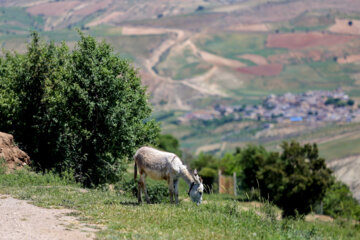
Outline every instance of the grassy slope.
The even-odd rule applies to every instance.
[[[360,231],[349,223],[306,222],[298,220],[271,220],[271,214],[266,215],[265,212],[276,211],[270,206],[259,208],[250,207],[247,203],[237,202],[228,197],[219,195],[205,196],[206,203],[198,207],[192,203],[184,200],[176,206],[165,203],[146,205],[137,205],[135,198],[130,196],[125,193],[113,192],[106,190],[84,189],[69,181],[50,174],[44,176],[24,171],[19,171],[9,175],[0,174],[0,194],[9,194],[20,199],[30,200],[33,204],[44,207],[62,207],[77,210],[74,214],[86,223],[98,224],[102,227],[97,234],[98,239],[227,239],[360,239]],[[186,190],[181,188],[181,199],[185,198]],[[246,206],[249,210],[243,210]]]

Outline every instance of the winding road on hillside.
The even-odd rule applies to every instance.
[[[122,29],[122,35],[147,35],[172,34],[173,37],[171,37],[166,40],[157,48],[153,50],[151,57],[145,60],[144,65],[147,72],[150,73],[153,78],[158,80],[160,85],[165,82],[177,85],[178,84],[184,85],[204,95],[216,95],[226,97],[225,93],[208,83],[208,82],[215,73],[218,72],[219,66],[223,66],[235,68],[247,66],[243,63],[235,60],[229,59],[198,49],[196,45],[190,39],[195,36],[191,33],[180,29],[162,28],[135,27],[129,26],[124,26]],[[174,80],[169,77],[163,76],[157,73],[154,69],[161,61],[162,56],[163,56],[177,46],[184,47],[190,47],[194,55],[213,65],[208,71],[201,75],[179,81]],[[178,105],[182,106],[186,105],[179,99],[177,99]]]

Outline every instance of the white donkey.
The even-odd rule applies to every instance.
[[[189,185],[189,189],[188,194],[194,203],[195,202],[199,205],[202,201],[202,196],[204,188],[201,180],[197,174],[196,170],[194,171],[194,175],[192,176],[187,169],[178,156],[172,153],[162,151],[149,147],[141,147],[134,155],[135,164],[134,169],[134,176],[135,182],[137,177],[137,168],[139,168],[140,178],[138,184],[138,201],[141,202],[141,188],[143,191],[148,204],[149,200],[145,184],[146,176],[149,176],[154,179],[159,180],[167,180],[170,197],[170,202],[173,203],[173,197],[175,193],[175,202],[178,203],[178,187],[179,177],[182,177]]]

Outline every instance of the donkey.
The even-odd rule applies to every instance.
[[[165,180],[168,182],[168,186],[170,198],[170,202],[173,203],[173,197],[175,194],[175,201],[177,205],[179,203],[178,196],[178,187],[179,177],[182,177],[186,181],[189,186],[188,194],[194,203],[195,202],[199,205],[202,201],[202,196],[204,188],[202,181],[195,170],[192,176],[186,167],[182,162],[179,157],[172,153],[162,151],[149,147],[144,146],[137,150],[134,156],[135,163],[134,170],[134,179],[136,182],[137,176],[137,168],[139,168],[140,178],[138,182],[138,200],[141,204],[141,189],[143,190],[147,203],[149,203],[145,182],[147,176],[157,180]]]

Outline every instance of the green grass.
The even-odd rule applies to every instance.
[[[360,155],[360,133],[358,132],[353,135],[341,137],[321,144],[319,144],[319,149],[324,157],[325,159],[329,160],[329,161],[346,157],[354,155]]]
[[[191,78],[205,73],[212,67],[212,65],[204,61],[193,53],[191,49],[187,47],[180,52],[167,52],[161,56],[160,62],[155,66],[156,71],[161,75],[165,76],[170,77],[175,80],[182,80],[187,78]]]
[[[274,220],[270,215],[266,215],[266,209],[262,208],[250,207],[250,210],[244,210],[249,204],[236,201],[230,197],[215,195],[204,195],[205,203],[199,206],[184,200],[186,193],[182,189],[181,196],[182,201],[178,206],[165,203],[136,205],[136,198],[124,193],[98,189],[83,189],[68,179],[64,179],[52,174],[41,175],[25,171],[18,171],[8,175],[0,174],[0,194],[9,194],[17,198],[29,200],[36,205],[44,207],[63,207],[79,211],[78,217],[84,222],[90,224],[98,224],[103,227],[96,234],[98,239],[360,239],[360,231],[351,224],[347,223],[340,225],[336,223],[312,222],[307,222],[299,220]]]
[[[33,30],[37,29],[38,30],[42,29],[42,28],[44,24],[44,20],[42,16],[33,16],[29,14],[25,11],[25,9],[17,7],[0,7],[0,23],[4,23],[10,25],[15,28],[20,28],[23,30]]]
[[[279,49],[267,48],[265,46],[267,35],[258,33],[246,34],[221,33],[212,35],[196,40],[196,45],[201,49],[211,53],[232,59],[241,60],[240,55],[245,54],[254,54],[266,57],[279,53],[284,53],[288,50],[283,49]]]
[[[303,143],[318,143],[320,157],[324,157],[326,161],[343,158],[348,156],[360,154],[360,148],[358,147],[360,143],[360,123],[342,124],[336,124],[334,123],[306,131],[299,132],[296,136],[291,136],[276,140],[272,141],[263,142],[262,144],[269,150],[274,151],[278,150],[277,146],[280,145],[282,141],[288,141],[294,139]]]

